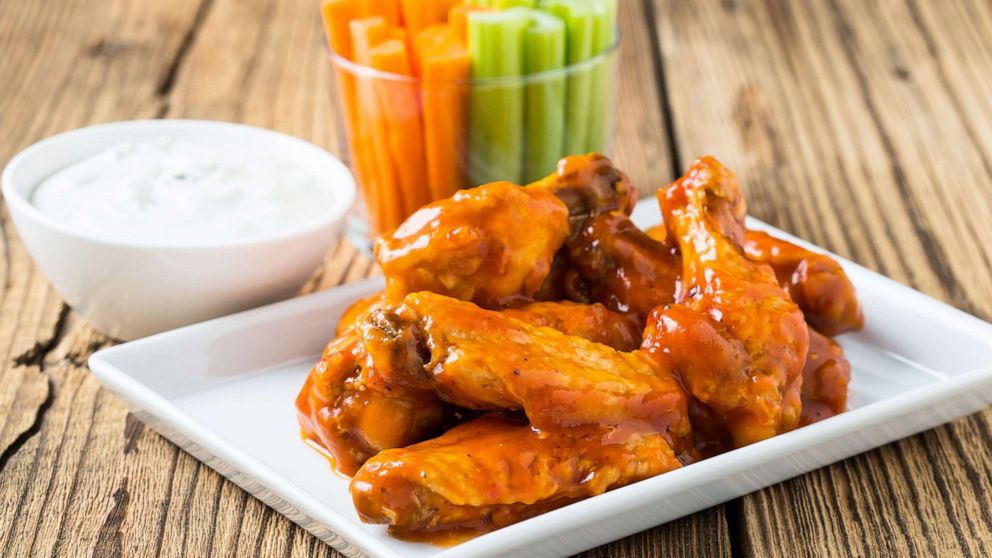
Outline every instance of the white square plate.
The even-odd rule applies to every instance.
[[[848,261],[840,260],[857,288],[865,310],[867,326],[862,332],[839,338],[853,366],[849,412],[840,416],[740,449],[545,514],[449,548],[403,542],[387,536],[385,527],[361,524],[352,506],[347,480],[332,473],[326,460],[301,442],[293,401],[310,367],[330,337],[339,315],[352,301],[382,288],[381,279],[374,279],[179,329],[100,351],[89,359],[93,372],[111,390],[130,403],[140,419],[283,514],[348,556],[416,557],[561,556],[587,549],[700,510],[979,410],[992,400],[992,326]],[[654,202],[648,199],[635,210],[634,221],[645,227],[660,221]],[[767,230],[803,245],[809,245],[753,220],[748,226]]]

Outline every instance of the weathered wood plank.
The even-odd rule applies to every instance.
[[[717,506],[654,528],[586,552],[580,555],[585,558],[644,558],[659,557],[674,558],[713,557],[732,557],[731,539],[726,520],[725,506]]]
[[[161,5],[136,6],[124,1],[94,4],[82,1],[61,2],[56,6],[34,2],[8,2],[0,4],[0,53],[0,114],[4,114],[0,158],[4,162],[25,146],[53,133],[100,121],[154,116],[160,111],[161,99],[157,93],[173,53],[177,50],[195,12],[196,0],[182,1],[166,7]],[[49,397],[49,382],[37,367],[56,334],[63,313],[61,300],[48,285],[19,242],[5,207],[0,214],[0,278],[0,468],[35,421],[38,410]]]
[[[333,79],[324,55],[322,29],[316,4],[306,0],[279,2],[260,0],[237,2],[230,0],[210,0],[211,7],[176,77],[175,85],[168,98],[168,117],[228,120],[274,129],[306,139],[335,153],[342,153],[340,125],[333,102]]]
[[[37,416],[49,395],[49,382],[37,365],[47,346],[55,336],[62,313],[62,302],[41,276],[16,236],[7,211],[4,206],[0,211],[0,282],[0,379],[0,470],[11,453],[37,421]]]
[[[161,85],[195,15],[199,0],[184,0],[167,4],[155,3],[67,1],[58,3],[0,2],[0,110],[5,129],[0,144],[0,161],[5,161],[23,147],[50,134],[96,122],[157,116],[162,109]],[[45,360],[66,324],[62,302],[31,261],[14,230],[5,207],[0,212],[0,386],[0,502],[0,555],[38,555],[64,549],[68,536],[57,535],[92,516],[86,507],[103,505],[104,495],[94,491],[76,492],[72,501],[78,506],[70,512],[66,506],[73,488],[88,430],[68,429],[67,425],[85,424],[93,411],[84,405],[70,413],[83,378],[93,379],[77,362]],[[88,354],[94,348],[86,346],[80,351]],[[98,392],[94,383],[87,393]]]
[[[992,92],[982,76],[992,70],[992,49],[985,39],[992,28],[989,5],[965,2],[798,2],[758,1],[692,2],[654,0],[679,153],[688,157],[711,152],[738,172],[755,215],[980,316],[992,317],[992,245],[985,241],[992,228],[990,133],[984,123],[992,109]],[[988,554],[992,543],[989,526],[992,441],[988,411],[776,486],[742,499],[738,542],[752,555],[824,555],[873,553],[895,555]]]
[[[619,28],[622,42],[617,57],[617,80],[614,104],[614,124],[611,154],[614,161],[627,174],[643,195],[652,195],[658,185],[671,180],[673,167],[665,117],[662,111],[663,103],[659,62],[652,40],[649,19],[645,4],[638,0],[620,2]]]

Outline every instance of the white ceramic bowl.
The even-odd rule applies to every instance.
[[[105,332],[122,339],[132,339],[268,303],[294,295],[319,265],[355,199],[355,183],[348,169],[328,152],[300,139],[265,129],[223,122],[179,120],[121,122],[88,127],[53,136],[26,149],[9,162],[2,176],[2,191],[22,241],[52,284],[74,310]],[[294,164],[333,189],[334,201],[319,218],[267,236],[247,240],[191,245],[173,245],[142,242],[127,238],[108,239],[76,231],[38,211],[29,201],[33,189],[53,172],[119,142],[157,139],[192,140],[277,153],[280,159]]]

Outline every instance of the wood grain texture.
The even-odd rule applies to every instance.
[[[164,6],[160,4],[136,5],[126,2],[109,2],[98,5],[82,1],[59,2],[58,7],[35,2],[0,2],[0,112],[3,116],[3,134],[0,143],[0,161],[5,161],[22,148],[51,134],[92,123],[120,119],[154,117],[161,111],[162,99],[157,93],[168,71],[168,64],[181,43],[195,11],[196,2],[183,0]],[[0,214],[0,378],[0,468],[35,425],[39,410],[49,401],[49,382],[38,366],[58,332],[64,314],[62,302],[32,262],[16,235],[5,207]]]
[[[0,473],[0,500],[17,504],[0,508],[0,525],[11,526],[0,531],[0,555],[189,555],[332,556],[333,551],[137,421],[85,368],[85,359],[94,351],[112,342],[72,315],[62,323],[58,345],[52,348],[44,335],[34,336],[47,343],[38,353],[45,376],[36,367],[23,369],[52,382],[54,392],[35,434],[23,442]],[[157,77],[147,92],[139,88],[141,76],[121,77],[136,104],[142,97],[150,103],[149,116],[231,119],[279,129],[336,149],[336,125],[327,100],[331,86],[319,56],[320,27],[313,4],[308,2],[254,2],[250,4],[208,0],[190,4],[185,24],[172,43],[155,47],[163,53],[162,59],[144,57],[143,70]],[[368,274],[371,265],[344,245],[328,261],[328,268],[315,278],[314,288],[325,287]],[[111,84],[79,102],[101,101],[100,95],[121,95]],[[114,8],[127,13],[143,8],[144,3],[132,2]],[[9,299],[26,303],[34,299],[6,288]],[[144,25],[151,25],[156,13],[137,13]],[[132,114],[109,114],[101,119],[128,118]],[[111,33],[104,42],[115,43],[120,40]],[[62,303],[55,297],[57,318]]]
[[[643,196],[651,196],[660,184],[669,182],[673,177],[672,151],[667,134],[668,124],[664,110],[660,61],[652,35],[653,29],[648,24],[651,6],[636,0],[625,0],[620,3],[619,30],[622,42],[617,55],[617,82],[615,86],[613,114],[613,140],[610,145],[612,159],[628,176]]]
[[[752,214],[986,319],[992,316],[992,243],[992,198],[988,118],[992,97],[986,76],[992,69],[990,5],[977,2],[828,1],[818,2],[739,1],[697,2],[658,0],[656,22],[664,60],[678,152],[688,157],[711,152],[739,173]],[[987,555],[992,552],[990,411],[984,412],[743,498],[729,518],[738,548],[752,555]]]

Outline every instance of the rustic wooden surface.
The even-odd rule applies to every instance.
[[[742,1],[622,0],[623,49],[614,158],[647,191],[666,181],[698,154],[713,153],[739,172],[754,215],[986,319],[992,318],[992,89],[992,5],[977,1]],[[330,556],[335,552],[134,420],[118,400],[100,387],[84,364],[90,352],[114,343],[68,311],[26,254],[3,208],[0,224],[0,556],[231,555]],[[174,0],[167,2],[72,0],[56,3],[0,0],[0,164],[27,145],[54,133],[92,123],[131,118],[190,117],[241,121],[292,133],[340,153],[342,140],[331,101],[333,81],[322,59],[315,0]],[[987,411],[587,553],[591,556],[869,555],[992,555],[992,415]],[[343,242],[333,249],[304,291],[323,289],[377,272],[369,261]]]

